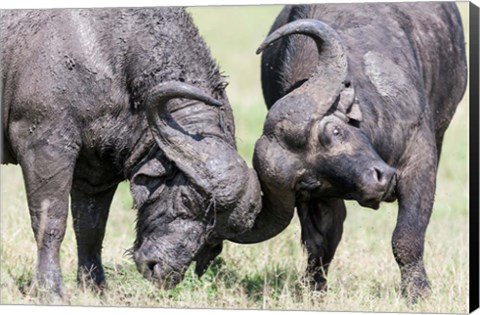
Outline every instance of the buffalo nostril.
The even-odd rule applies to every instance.
[[[392,175],[392,174],[388,168],[385,168],[374,166],[367,172],[365,178],[367,184],[368,182],[368,185],[372,185],[372,187],[376,187],[380,189],[382,189],[386,186],[387,186],[389,182]]]
[[[157,264],[158,263],[151,261],[153,262],[147,262],[146,265],[149,271],[153,272],[155,267]]]
[[[162,264],[156,261],[148,261],[143,264],[143,274],[147,279],[152,280],[156,279],[158,282],[164,273],[162,271]]]
[[[374,168],[374,175],[377,182],[382,183],[384,180],[384,176],[382,172],[382,171],[377,168]]]

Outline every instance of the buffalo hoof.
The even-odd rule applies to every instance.
[[[89,272],[82,268],[80,268],[77,273],[77,286],[85,290],[87,289],[91,290],[95,292],[102,293],[107,289],[107,285],[103,271],[101,272]]]
[[[327,281],[325,278],[317,274],[317,275],[314,276],[313,281],[310,282],[310,287],[312,291],[322,292],[326,292],[328,290]]]
[[[407,299],[408,303],[415,304],[420,301],[428,297],[431,293],[431,289],[429,285],[427,280],[423,279],[415,278],[408,281],[403,282],[401,286],[401,292],[403,297]]]
[[[318,292],[326,292],[328,288],[327,283],[327,279],[320,274],[318,273],[311,275],[313,274],[307,273],[303,278],[303,282],[307,285],[309,290],[311,291]]]
[[[38,280],[33,282],[30,288],[30,294],[38,299],[38,304],[51,305],[65,305],[69,304],[69,298],[64,294],[62,286],[57,286],[49,285],[43,282],[39,282]]]

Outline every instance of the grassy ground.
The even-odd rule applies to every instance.
[[[390,249],[390,238],[395,224],[397,211],[395,205],[384,205],[378,212],[362,208],[355,203],[349,203],[344,236],[331,267],[328,292],[324,294],[309,293],[299,280],[305,267],[306,256],[300,245],[300,229],[297,219],[278,237],[260,244],[244,246],[226,242],[224,251],[203,277],[198,279],[190,268],[184,281],[175,290],[159,291],[138,273],[132,260],[123,253],[133,244],[135,212],[130,209],[132,204],[127,182],[120,187],[113,203],[104,244],[104,262],[110,287],[103,296],[76,287],[76,253],[73,229],[70,221],[61,252],[64,281],[71,305],[104,305],[206,308],[230,308],[403,312],[467,312],[468,301],[468,96],[461,104],[447,133],[440,167],[437,193],[432,219],[427,234],[425,259],[432,285],[432,297],[411,307],[399,297],[399,272]],[[265,36],[280,7],[276,6],[197,8],[189,9],[224,72],[229,76],[228,94],[235,112],[238,148],[247,161],[251,161],[253,144],[261,133],[265,112],[259,78],[260,58],[253,53]],[[39,303],[36,299],[28,295],[28,285],[35,265],[36,249],[30,224],[20,168],[16,166],[1,166],[1,304],[26,304]],[[467,8],[464,4],[461,11],[465,15]]]

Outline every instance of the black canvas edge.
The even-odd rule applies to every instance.
[[[469,28],[470,34],[469,43],[470,65],[469,69],[470,73],[470,96],[470,107],[469,122],[470,128],[469,149],[470,155],[469,159],[470,187],[470,200],[469,204],[470,224],[469,228],[470,232],[470,252],[469,256],[470,262],[470,288],[469,311],[472,312],[479,308],[479,284],[480,280],[479,275],[479,204],[479,7],[470,2],[469,9]]]

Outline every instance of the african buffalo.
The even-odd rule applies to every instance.
[[[35,287],[46,288],[50,296],[61,297],[63,293],[58,251],[65,232],[70,195],[78,253],[78,279],[91,279],[93,284],[103,287],[105,280],[101,259],[101,251],[110,204],[118,184],[128,178],[138,214],[137,234],[132,253],[139,272],[162,287],[170,288],[179,282],[192,260],[197,262],[196,273],[201,274],[215,256],[220,253],[223,240],[250,229],[261,207],[260,186],[255,171],[249,169],[236,150],[232,111],[225,93],[226,84],[190,17],[183,8],[141,8],[135,9],[0,10],[0,32],[2,124],[2,163],[18,163],[23,171],[32,226],[38,248]]]
[[[466,87],[467,71],[463,33],[460,15],[454,3],[415,3],[375,4],[338,4],[285,6],[274,23],[269,35],[257,51],[262,53],[262,85],[268,112],[261,138],[257,141],[254,156],[254,167],[260,179],[265,205],[252,230],[231,240],[242,243],[257,242],[275,236],[289,224],[296,206],[300,220],[302,242],[308,251],[306,278],[314,289],[323,289],[326,283],[325,275],[341,238],[346,211],[343,199],[354,199],[362,206],[377,209],[382,201],[391,202],[398,199],[399,211],[392,242],[393,252],[401,273],[401,286],[403,294],[414,299],[430,291],[423,261],[424,237],[433,206],[438,165],[443,137]]]

